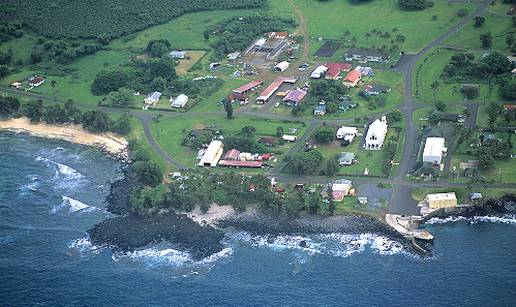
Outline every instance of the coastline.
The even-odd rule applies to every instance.
[[[126,139],[112,133],[106,133],[96,134],[86,131],[79,125],[68,124],[64,125],[52,125],[44,123],[32,123],[26,118],[13,118],[5,120],[0,120],[0,131],[8,131],[16,133],[26,133],[32,136],[51,139],[57,139],[67,141],[71,143],[95,147],[104,152],[122,161],[128,161],[128,143]]]

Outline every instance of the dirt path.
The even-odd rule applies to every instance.
[[[299,8],[294,2],[293,0],[288,0],[289,3],[292,7],[294,11],[299,17],[301,23],[301,27],[302,35],[304,36],[303,51],[303,57],[307,59],[309,52],[309,39],[307,27],[306,20],[303,13]]]

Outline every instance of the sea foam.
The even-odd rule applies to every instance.
[[[466,222],[471,224],[482,223],[480,222],[487,223],[493,223],[512,224],[516,225],[516,215],[512,214],[507,214],[500,217],[494,216],[476,216],[469,218],[461,216],[453,216],[445,218],[439,218],[435,217],[428,220],[425,224],[440,224],[460,222]]]
[[[56,213],[60,211],[65,210],[67,209],[69,213],[74,213],[79,211],[84,212],[91,212],[95,211],[100,210],[99,208],[91,206],[70,197],[64,196],[62,196],[62,203],[52,208],[52,213]]]

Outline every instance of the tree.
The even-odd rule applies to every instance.
[[[18,99],[14,97],[8,97],[0,97],[0,116],[10,116],[19,110],[20,106],[20,103]]]
[[[276,136],[278,137],[282,137],[284,134],[284,128],[282,127],[277,127],[276,130]]]
[[[161,169],[155,162],[151,161],[136,161],[132,166],[133,171],[135,172],[136,178],[142,185],[154,187],[160,184],[163,178],[163,174]]]
[[[43,115],[43,102],[40,100],[36,101],[31,101],[26,104],[25,103],[24,111],[24,115],[28,117],[29,118],[31,122],[39,122],[41,119]]]
[[[482,46],[482,47],[486,48],[490,48],[492,43],[492,36],[490,32],[487,32],[480,34],[480,39]]]
[[[508,100],[516,100],[516,80],[511,80],[502,86],[500,90],[500,93],[502,97]]]
[[[435,106],[438,111],[444,111],[445,107],[446,109],[446,105],[443,101],[439,100],[440,101],[436,101]]]
[[[256,128],[252,126],[244,126],[241,130],[240,134],[246,137],[249,138],[255,137],[254,136],[256,132]]]
[[[431,84],[432,93],[433,93],[434,102],[438,101],[437,100],[436,96],[437,92],[439,89],[441,85],[440,84],[437,80],[434,80]]]
[[[104,132],[108,131],[111,126],[111,121],[109,117],[103,112],[94,110],[92,111],[88,111],[82,114],[81,123],[83,128],[91,132],[98,133]]]
[[[325,168],[325,174],[330,177],[334,176],[337,173],[339,164],[338,165],[337,157],[333,157],[333,158],[327,160]]]
[[[433,1],[427,0],[398,0],[398,4],[402,9],[411,10],[422,10],[428,7],[430,7],[434,5]]]
[[[232,119],[233,117],[233,107],[231,102],[225,101],[224,104],[224,108],[228,119]]]
[[[299,216],[299,212],[303,209],[305,205],[305,201],[303,191],[298,190],[296,191],[288,194],[288,195],[285,201],[285,207],[287,215],[292,216],[290,217],[295,217]]]
[[[131,130],[131,123],[130,119],[131,115],[127,113],[124,113],[118,118],[113,122],[111,129],[112,131],[121,135],[128,135]]]
[[[42,119],[48,123],[50,124],[54,124],[58,123],[61,124],[69,121],[65,110],[59,105],[53,104],[55,105],[50,105],[45,108],[43,114]]]
[[[492,154],[489,149],[485,147],[481,147],[478,151],[477,153],[478,163],[479,167],[483,169],[487,169],[491,167],[494,163],[494,158]]]
[[[488,116],[488,124],[490,128],[494,128],[496,121],[500,115],[502,110],[502,106],[499,103],[492,101],[488,104],[486,111]]]
[[[485,20],[485,17],[481,16],[475,16],[474,19],[474,26],[476,27],[480,27],[484,24]]]
[[[80,111],[75,105],[74,101],[70,99],[66,101],[63,107],[65,112],[68,119],[68,121],[72,122],[76,124],[80,123],[82,116]]]
[[[135,80],[136,76],[134,69],[130,68],[119,68],[115,70],[103,70],[98,73],[95,78],[91,86],[91,90],[94,95],[102,95],[110,93],[130,84]]]
[[[334,132],[332,128],[328,127],[322,127],[316,132],[315,137],[316,141],[319,143],[329,143],[333,141],[334,139]]]
[[[295,154],[291,157],[288,157],[288,163],[289,167],[299,175],[306,174],[313,174],[317,169],[321,163],[323,158],[322,154],[318,150],[313,150],[308,152],[299,152]]]
[[[512,68],[512,63],[508,60],[506,55],[498,52],[492,52],[483,58],[482,57],[481,63],[485,64],[486,72],[495,75],[511,72]]]
[[[396,109],[388,113],[387,116],[388,122],[400,122],[402,119],[403,121],[403,115],[400,111]]]
[[[331,183],[329,184],[328,185],[328,189],[327,194],[328,194],[327,198],[328,204],[328,211],[329,215],[334,215],[336,210],[336,206],[335,201],[333,197],[333,187]]]
[[[108,94],[107,99],[113,107],[114,106],[118,106],[125,107],[129,106],[133,104],[133,91],[126,87],[123,87],[115,91]]]
[[[171,46],[170,42],[168,40],[164,39],[160,39],[158,40],[151,40],[148,44],[146,48],[146,51],[150,56],[160,58],[158,57],[162,57],[165,53],[167,53]]]
[[[151,90],[154,91],[164,92],[167,86],[167,81],[162,77],[156,77],[151,81],[150,86]]]
[[[56,82],[56,80],[51,80],[51,82],[50,83],[53,90],[54,98],[54,102],[58,101],[57,100]]]
[[[323,201],[321,194],[319,190],[318,190],[315,192],[310,194],[309,198],[308,199],[308,211],[309,213],[314,215],[319,213],[321,208],[321,205]]]

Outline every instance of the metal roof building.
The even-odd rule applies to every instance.
[[[215,140],[210,143],[203,156],[198,164],[198,166],[216,167],[223,153],[223,149],[224,147],[222,142],[218,140]]]

